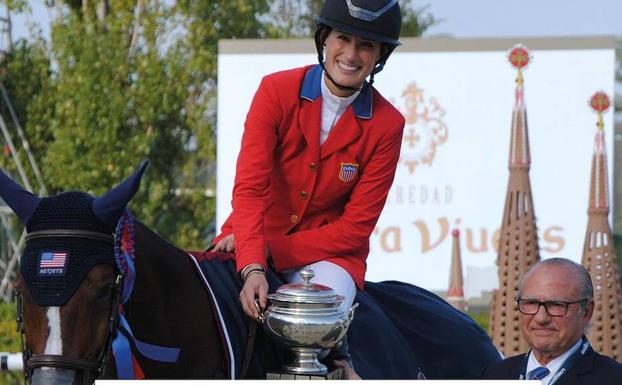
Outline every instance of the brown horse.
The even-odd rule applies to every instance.
[[[21,295],[19,321],[22,326],[25,375],[28,382],[39,385],[90,384],[97,378],[155,378],[160,379],[239,378],[248,365],[247,377],[260,378],[281,359],[282,352],[270,346],[259,332],[254,351],[241,359],[246,347],[246,334],[249,320],[242,314],[237,296],[241,285],[233,261],[212,259],[216,253],[202,253],[207,259],[196,258],[168,243],[128,214],[125,207],[135,193],[147,164],[143,164],[132,176],[99,198],[80,192],[69,192],[41,199],[26,191],[0,171],[0,195],[26,226],[27,234],[17,285]],[[348,332],[350,351],[356,371],[365,379],[448,378],[478,378],[488,364],[500,358],[488,335],[471,319],[428,291],[405,283],[389,281],[377,283],[366,282],[365,291],[357,294],[356,300],[360,305]],[[268,271],[268,280],[272,291],[282,283],[274,272]],[[222,315],[228,316],[225,329]],[[237,334],[224,331],[240,330]]]
[[[62,193],[54,197],[38,198],[22,189],[4,174],[0,175],[0,195],[10,205],[26,226],[28,234],[17,285],[21,298],[19,321],[23,321],[23,348],[26,378],[33,384],[91,384],[96,377],[117,378],[121,370],[116,366],[125,365],[124,371],[136,377],[161,378],[224,378],[229,374],[220,333],[215,322],[211,301],[189,255],[168,243],[140,223],[135,223],[135,253],[132,257],[133,269],[123,271],[115,254],[114,234],[116,223],[123,214],[125,206],[134,194],[145,166],[143,165],[133,176],[99,199],[77,192]],[[118,342],[127,348],[116,351],[113,346]],[[108,359],[110,348],[119,357]]]

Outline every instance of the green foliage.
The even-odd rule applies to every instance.
[[[422,36],[425,31],[434,24],[437,22],[431,13],[426,12],[430,5],[428,5],[421,7],[415,7],[413,4],[413,0],[401,0],[400,4],[402,12],[402,16],[401,37],[417,37]]]
[[[37,154],[44,154],[47,148],[47,143],[52,140],[53,136],[46,123],[51,116],[50,111],[51,92],[50,87],[50,63],[49,54],[45,42],[41,39],[36,38],[30,41],[22,40],[15,43],[12,50],[4,56],[0,70],[0,81],[9,95],[18,120],[22,126],[28,128],[27,133],[32,151]],[[10,111],[3,101],[0,105],[0,113],[4,119],[10,131],[15,132],[15,126],[10,116]],[[0,160],[0,167],[11,172],[15,172],[15,166],[11,159],[3,156]],[[26,155],[23,148],[19,143],[15,143],[22,163],[26,163]],[[34,178],[34,174],[30,173],[29,178]]]
[[[487,332],[489,331],[489,319],[490,315],[489,311],[480,311],[479,313],[471,312],[473,311],[469,311],[466,313],[478,323],[480,327]]]
[[[49,122],[49,130],[55,135],[42,161],[47,165],[44,173],[53,191],[72,189],[90,190],[99,196],[132,172],[142,159],[149,159],[151,164],[139,194],[131,206],[138,217],[158,229],[161,234],[188,247],[203,243],[204,234],[195,233],[194,237],[188,238],[179,233],[175,225],[162,226],[161,214],[178,206],[181,198],[175,193],[182,177],[180,172],[187,157],[192,155],[183,151],[191,136],[184,118],[185,84],[179,82],[177,74],[178,66],[157,50],[157,30],[150,29],[164,14],[156,8],[142,10],[142,20],[146,33],[134,56],[130,55],[130,39],[134,24],[134,4],[123,1],[109,1],[110,11],[102,21],[96,13],[95,4],[68,13],[54,24],[52,31],[52,53],[57,67],[54,79],[54,114]],[[207,198],[203,203],[193,208],[179,207],[180,212],[195,210],[209,211]],[[200,228],[207,228],[207,223],[199,219],[195,224]]]
[[[4,4],[9,11],[24,12],[30,11],[29,10],[28,5],[28,1],[26,0],[2,0],[4,1],[0,1],[0,4]]]
[[[267,26],[267,36],[273,38],[293,38],[312,37],[316,27],[316,19],[320,12],[325,0],[308,0],[304,1],[296,0],[272,0],[269,13],[263,16]]]
[[[0,352],[10,352],[14,353],[20,351],[20,341],[16,326],[16,309],[14,303],[8,303],[0,302]],[[15,385],[20,384],[21,373],[0,373],[0,385]]]

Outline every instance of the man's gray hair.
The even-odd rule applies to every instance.
[[[554,266],[565,267],[575,272],[581,281],[581,288],[580,299],[592,299],[594,295],[592,281],[589,273],[585,267],[571,260],[564,258],[550,258],[541,261],[531,266],[523,275],[520,279],[518,286],[518,296],[520,297],[525,280],[537,269],[544,266]]]

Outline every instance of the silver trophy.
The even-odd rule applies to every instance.
[[[293,354],[291,361],[284,363],[281,368],[284,372],[307,375],[327,373],[327,367],[318,361],[318,353],[334,348],[345,335],[354,315],[354,311],[358,304],[354,304],[348,311],[342,311],[339,307],[344,298],[334,292],[331,288],[309,282],[315,274],[308,266],[300,272],[303,282],[284,285],[279,288],[275,294],[268,295],[271,304],[261,317],[263,322],[263,327],[267,335],[278,343],[288,348]]]

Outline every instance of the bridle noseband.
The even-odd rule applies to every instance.
[[[28,348],[25,339],[25,333],[23,325],[23,306],[20,291],[16,290],[17,315],[16,319],[18,330],[20,334],[22,353],[24,363],[23,367],[25,380],[28,384],[35,369],[45,367],[69,369],[89,373],[89,378],[93,380],[99,378],[104,374],[107,364],[112,342],[116,335],[119,314],[118,309],[121,298],[124,278],[122,274],[117,274],[111,296],[111,302],[106,339],[97,359],[93,360],[74,358],[53,354],[33,354],[30,348]],[[108,234],[79,230],[45,230],[29,233],[26,237],[26,242],[39,238],[61,237],[82,238],[110,242],[114,242],[114,237]]]

